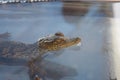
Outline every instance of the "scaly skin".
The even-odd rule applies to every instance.
[[[40,52],[42,48],[42,50],[50,51],[54,51],[69,47],[73,45],[75,45],[81,42],[81,39],[79,37],[75,38],[70,38],[70,39],[64,36],[65,35],[59,32],[57,33],[55,33],[55,35],[45,38],[39,40],[39,48]]]

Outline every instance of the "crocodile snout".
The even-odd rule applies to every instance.
[[[69,38],[65,37],[63,33],[59,32],[57,33],[56,33],[52,36],[47,38],[47,37],[43,39],[39,40],[39,48],[49,51],[53,51],[58,50],[69,47],[73,45],[76,45],[80,43],[81,42],[81,38],[78,37],[74,38]]]

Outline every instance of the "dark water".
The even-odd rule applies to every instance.
[[[34,3],[28,4],[30,3],[24,4],[20,4],[0,5],[0,33],[9,32],[10,32],[12,36],[12,40],[28,43],[32,43],[39,39],[39,38],[49,34],[53,34],[56,32],[62,32],[67,36],[71,37],[75,37],[77,36],[81,38],[82,40],[80,50],[76,50],[66,49],[65,50],[62,55],[52,58],[46,58],[46,59],[59,63],[63,65],[65,65],[75,68],[78,73],[79,74],[74,77],[70,78],[68,78],[69,80],[109,80],[110,74],[114,74],[114,71],[110,69],[112,69],[111,61],[112,59],[111,55],[108,51],[108,46],[109,38],[110,22],[110,18],[106,17],[99,17],[103,15],[97,11],[101,8],[99,6],[102,4],[95,4],[91,5],[88,11],[85,15],[85,16],[64,16],[62,12],[63,3],[57,2],[53,2],[55,3]],[[25,80],[29,80],[27,73],[27,69],[23,67],[19,66],[10,66],[0,65],[0,69],[2,72],[0,71],[0,80]],[[23,71],[17,74],[14,74],[15,71],[21,69],[22,67]],[[78,20],[74,23],[70,23],[66,20]],[[67,78],[61,79],[63,80],[67,80],[67,79]],[[116,76],[112,75],[114,79],[114,77]],[[19,77],[23,78],[19,79]],[[67,19],[64,18],[67,17]],[[94,16],[97,15],[99,16]]]

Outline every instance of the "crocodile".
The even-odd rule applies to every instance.
[[[24,60],[22,61],[24,62],[20,62],[23,64],[24,63],[26,64],[27,63],[28,68],[29,66],[29,72],[30,78],[31,80],[35,79],[36,76],[37,75],[39,74],[37,72],[43,69],[39,69],[40,65],[38,68],[38,63],[42,62],[41,63],[43,62],[41,61],[45,58],[42,56],[48,52],[53,51],[57,51],[62,49],[67,48],[71,46],[75,45],[81,42],[81,38],[78,37],[74,38],[69,38],[65,37],[63,33],[59,32],[56,33],[54,35],[50,35],[42,38],[37,41],[36,43],[32,44],[27,44],[16,42],[12,42],[11,44],[11,41],[5,42],[7,41],[3,42],[5,41],[0,42],[1,46],[0,47],[1,49],[0,50],[3,50],[4,53],[2,54],[0,54],[0,63],[5,64],[4,61],[5,63],[5,59],[7,59],[6,62],[10,64],[12,64],[16,63],[20,64],[19,60],[20,61]],[[2,49],[7,47],[12,49],[9,50],[13,51],[12,53],[11,51],[11,55],[9,51],[7,52],[6,53],[7,49],[3,49],[5,50]],[[20,46],[21,50],[20,51],[16,49],[13,49],[17,47],[19,48]],[[16,52],[17,50],[17,53],[14,53],[14,50]],[[38,75],[37,78],[36,79],[39,79]],[[16,46],[14,45],[13,44],[17,44]],[[3,44],[6,43],[6,45]],[[24,46],[25,48],[22,47]],[[8,62],[11,61],[13,62]],[[14,46],[10,46],[12,45]],[[14,47],[12,48],[10,47]]]
[[[63,33],[59,32],[58,32],[53,35],[48,36],[39,40],[38,44],[39,46],[39,51],[43,51],[43,53],[40,53],[40,55],[46,54],[45,53],[45,52],[54,51],[58,51],[65,48],[75,45],[79,44],[81,41],[82,40],[78,37],[74,38],[69,38],[65,37]]]

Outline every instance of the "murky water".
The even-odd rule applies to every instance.
[[[62,32],[67,36],[71,37],[75,37],[77,36],[81,38],[82,40],[82,44],[80,48],[80,50],[77,50],[65,49],[63,53],[59,56],[51,58],[49,58],[51,57],[45,58],[49,60],[60,64],[69,66],[75,69],[78,73],[79,74],[74,77],[70,78],[64,78],[61,80],[68,80],[66,79],[73,80],[109,80],[110,77],[114,78],[119,76],[115,75],[114,66],[112,45],[112,41],[111,39],[112,35],[111,30],[111,20],[115,20],[109,17],[100,17],[102,16],[106,16],[99,12],[101,4],[94,4],[89,7],[88,12],[84,15],[86,16],[74,16],[68,15],[64,16],[62,11],[63,3],[57,2],[54,3],[35,3],[17,4],[4,5],[0,5],[0,33],[9,32],[10,32],[12,36],[12,40],[18,41],[26,43],[32,43],[36,42],[39,38],[49,34],[53,34],[56,32]],[[0,79],[5,80],[29,80],[27,73],[27,69],[23,69],[23,71],[19,72],[16,74],[13,73],[24,67],[18,66],[20,67],[0,65],[0,69],[2,72],[0,71]],[[120,64],[117,64],[117,70]],[[75,21],[72,22],[72,20],[77,20]],[[24,77],[23,73],[24,74],[26,75]],[[18,78],[22,77],[22,79]],[[71,20],[71,21],[70,23],[69,20]],[[67,17],[67,19],[64,18]],[[77,6],[80,7],[82,6]]]

